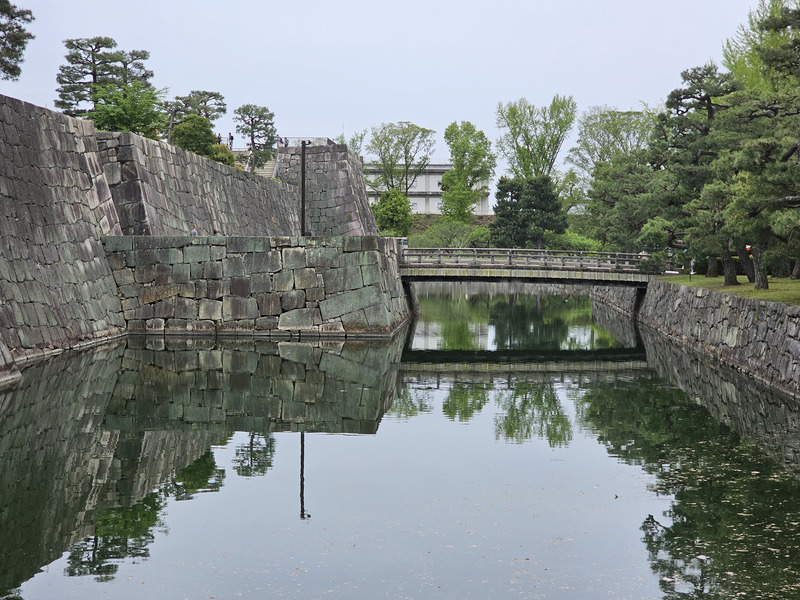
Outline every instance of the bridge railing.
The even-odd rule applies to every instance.
[[[444,265],[457,265],[483,267],[492,266],[504,266],[570,270],[627,271],[642,272],[647,255],[643,254],[529,249],[475,248],[416,248],[402,247],[401,264],[427,266]]]

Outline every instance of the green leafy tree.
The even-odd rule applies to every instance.
[[[529,247],[542,248],[546,232],[564,233],[567,223],[566,216],[552,180],[548,175],[529,178],[515,178],[501,177],[498,183],[498,190],[496,195],[495,220],[490,224],[491,240],[494,247],[523,248]]]
[[[114,38],[99,36],[98,37],[70,39],[63,41],[68,51],[65,57],[67,64],[61,66],[56,78],[59,85],[57,89],[58,96],[54,105],[68,115],[84,117],[88,116],[94,108],[95,87],[114,84],[125,86],[137,81],[147,87],[153,73],[145,68],[144,63],[149,57],[148,51],[138,50],[128,52],[117,50],[117,44]]]
[[[363,143],[368,131],[364,130],[355,132],[347,139],[343,133],[335,138],[336,143],[347,145],[348,149],[355,154],[360,156],[362,152]]]
[[[403,122],[383,124],[379,127],[372,127],[370,140],[365,150],[378,158],[372,163],[378,170],[377,178],[367,183],[377,192],[397,190],[406,197],[419,175],[430,162],[430,157],[435,145],[434,131],[403,121]]]
[[[185,108],[185,114],[197,114],[206,118],[212,125],[217,119],[226,114],[227,108],[223,95],[219,92],[202,90],[192,90],[188,95],[176,97],[176,100],[181,102]]]
[[[475,205],[488,190],[488,184],[494,174],[497,159],[491,150],[491,143],[483,132],[476,129],[472,123],[466,121],[459,123],[453,122],[446,128],[444,136],[450,150],[450,159],[454,167],[443,175],[441,185],[443,191],[442,198],[442,213],[452,219],[466,223],[472,219],[472,212]]]
[[[167,118],[165,113],[161,110],[163,92],[157,91],[151,87],[136,80],[129,83],[121,85],[113,84],[95,86],[92,97],[95,107],[91,114],[92,119],[98,129],[108,131],[128,131],[156,139],[165,126]]]
[[[224,96],[218,92],[202,90],[192,90],[187,96],[177,96],[172,100],[164,103],[164,109],[168,116],[168,122],[165,137],[169,139],[173,128],[182,121],[184,117],[190,114],[196,114],[208,119],[212,126],[216,120],[227,112],[227,106],[224,100]]]
[[[396,189],[392,189],[381,194],[378,202],[372,207],[375,217],[377,226],[383,235],[406,237],[410,231],[413,224],[412,211],[410,202],[406,196]]]
[[[604,106],[596,106],[591,108],[580,117],[578,124],[578,138],[575,146],[569,150],[566,161],[574,166],[581,178],[590,180],[596,166],[601,162],[609,162],[618,154],[628,155],[646,148],[653,131],[655,115],[649,111],[621,111]]]
[[[187,115],[173,130],[170,139],[170,143],[182,148],[203,156],[208,156],[211,152],[212,146],[216,145],[216,137],[215,137],[208,119],[196,114]]]
[[[555,163],[566,138],[572,128],[576,117],[577,105],[571,96],[563,96],[555,95],[548,107],[536,107],[524,98],[504,104],[499,102],[496,112],[496,122],[501,135],[497,143],[499,153],[508,161],[510,170],[513,176],[527,178],[553,174]]]
[[[29,41],[35,37],[24,27],[34,20],[32,11],[18,8],[8,0],[0,0],[0,80],[17,80],[21,73],[20,65],[23,61],[23,54]]]
[[[490,236],[488,227],[478,226],[447,218],[440,218],[422,233],[409,236],[409,246],[413,247],[440,248],[447,248],[488,247],[490,243]]]
[[[234,110],[235,115],[236,131],[248,141],[250,152],[247,168],[252,172],[270,160],[275,154],[275,146],[277,134],[274,124],[274,114],[266,107],[249,104],[245,104]]]
[[[224,144],[218,144],[216,143],[211,146],[208,156],[211,159],[226,165],[233,167],[236,165],[236,161],[234,153]]]
[[[588,235],[610,250],[631,252],[645,249],[652,252],[657,248],[638,246],[637,240],[644,225],[652,218],[661,213],[662,207],[653,199],[660,197],[660,191],[666,194],[669,187],[668,176],[663,169],[648,162],[648,152],[639,151],[628,154],[618,154],[608,161],[602,161],[595,166],[587,194],[585,230]]]
[[[85,116],[93,106],[91,100],[94,86],[109,83],[113,80],[113,68],[120,54],[115,51],[117,44],[113,38],[100,36],[89,38],[68,39],[63,42],[68,51],[65,57],[67,64],[61,66],[56,77],[58,85],[55,106],[70,116]]]
[[[782,53],[782,47],[791,42],[792,34],[789,28],[783,26],[783,10],[786,3],[785,0],[760,0],[755,8],[748,13],[747,25],[740,25],[734,36],[726,41],[723,50],[723,59],[722,64],[746,89],[756,91],[774,91],[783,84],[784,79],[767,63],[774,63],[775,57]],[[765,27],[768,22],[777,26]],[[768,58],[765,62],[765,54]]]

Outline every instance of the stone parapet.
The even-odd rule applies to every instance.
[[[394,239],[374,237],[301,238],[297,237],[120,237],[104,237],[105,249],[118,286],[123,315],[129,331],[174,334],[232,334],[284,338],[342,337],[354,335],[391,336],[410,316],[397,265],[397,245]]]

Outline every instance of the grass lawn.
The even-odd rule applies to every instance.
[[[723,286],[723,276],[715,278],[708,278],[702,275],[675,275],[673,276],[660,276],[659,279],[668,282],[682,285],[705,288],[734,294],[744,297],[795,305],[800,305],[800,280],[769,278],[769,290],[754,290],[753,284],[749,282],[745,276],[739,276],[738,280],[741,285],[737,286]]]

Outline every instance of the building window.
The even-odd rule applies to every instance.
[[[417,202],[412,202],[411,204],[412,212],[417,212],[418,208]]]

